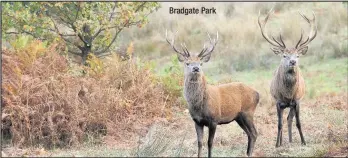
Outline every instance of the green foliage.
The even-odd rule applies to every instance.
[[[21,36],[18,38],[14,39],[10,41],[11,46],[15,49],[21,49],[28,45],[28,43],[33,39],[29,36]]]
[[[13,51],[14,49],[17,56],[18,54],[18,59],[22,62],[23,66],[29,66],[36,60],[43,55],[47,48],[47,42],[43,42],[36,40],[29,36],[20,36],[20,37],[16,39],[10,40],[10,43],[13,49]]]
[[[20,50],[24,48],[33,43],[33,41],[35,41],[35,39],[34,39],[30,36],[19,36],[19,37],[15,39],[11,39],[9,42],[13,49],[16,50]],[[47,48],[48,43],[46,42],[40,42],[40,47],[41,45],[45,48]]]
[[[171,62],[167,65],[164,67],[163,72],[161,76],[161,80],[164,85],[167,92],[175,96],[180,97],[182,96],[184,76],[183,75],[182,69],[178,60],[177,55],[172,55],[171,58]]]
[[[101,73],[103,73],[105,69],[104,67],[105,67],[102,61],[94,55],[93,54],[89,54],[87,58],[87,61],[86,62],[88,63],[89,67],[86,67],[88,74],[95,76],[97,76],[97,77],[101,75],[103,74]]]
[[[120,32],[125,28],[133,26],[141,27],[148,22],[147,16],[159,7],[159,4],[155,2],[7,2],[2,3],[3,13],[3,29],[2,34],[5,39],[9,38],[8,34],[28,34],[38,39],[50,41],[60,40],[64,40],[67,44],[69,51],[75,54],[80,55],[88,48],[90,52],[99,55],[103,54],[109,51],[109,49],[114,47],[116,39]]]

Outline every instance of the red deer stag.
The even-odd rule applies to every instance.
[[[198,147],[198,157],[201,157],[202,147],[203,129],[205,125],[209,128],[208,147],[208,156],[211,157],[212,153],[213,140],[217,125],[223,124],[227,124],[235,120],[248,136],[248,142],[247,155],[251,157],[257,136],[257,132],[253,122],[253,118],[254,112],[259,101],[259,93],[253,89],[241,83],[237,82],[219,85],[218,86],[208,85],[202,69],[201,70],[202,64],[209,61],[212,53],[217,43],[218,37],[217,33],[216,39],[212,40],[208,34],[211,46],[207,48],[204,46],[201,52],[197,55],[189,52],[185,44],[181,44],[182,52],[174,46],[175,35],[174,33],[172,41],[168,40],[166,31],[166,39],[177,54],[179,61],[184,63],[184,97],[188,104],[189,112],[194,122],[197,135]]]
[[[280,64],[275,72],[270,88],[271,94],[276,101],[276,105],[278,118],[278,133],[277,138],[276,147],[282,146],[282,122],[283,110],[288,107],[291,109],[287,118],[288,128],[289,142],[292,143],[292,122],[294,115],[296,118],[296,125],[299,131],[302,145],[306,145],[306,143],[302,132],[299,113],[300,107],[300,101],[303,97],[305,93],[305,83],[300,71],[298,60],[300,55],[305,55],[308,49],[308,44],[315,38],[317,33],[317,29],[315,23],[315,15],[313,12],[313,19],[310,19],[304,15],[300,13],[301,16],[309,23],[310,27],[310,31],[309,35],[307,39],[303,41],[303,30],[302,30],[300,39],[294,48],[287,48],[282,39],[281,33],[277,41],[273,36],[272,39],[267,36],[265,26],[270,16],[273,12],[271,8],[268,14],[265,18],[263,22],[260,19],[260,14],[259,12],[258,22],[262,35],[273,47],[271,48],[273,52],[277,55],[282,55],[282,58]]]

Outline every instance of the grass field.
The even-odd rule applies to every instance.
[[[63,56],[59,56],[59,45],[55,47],[41,48],[47,52],[58,52],[56,55],[39,57],[42,52],[36,49],[38,44],[33,44],[27,49],[19,49],[14,52],[23,54],[18,61],[25,61],[27,55],[39,60],[27,60],[28,65],[35,63],[37,67],[25,67],[22,72],[16,70],[25,66],[15,63],[17,59],[7,53],[5,56],[11,65],[3,65],[3,71],[7,70],[7,80],[17,82],[24,85],[18,96],[25,98],[31,94],[33,98],[33,105],[23,104],[16,109],[24,116],[28,113],[21,109],[37,110],[34,116],[40,116],[41,105],[56,107],[62,107],[61,102],[74,113],[68,111],[63,114],[77,120],[69,122],[66,128],[83,139],[82,143],[69,146],[48,148],[41,143],[29,146],[17,146],[9,140],[3,140],[2,156],[85,157],[96,156],[111,157],[138,156],[142,157],[163,156],[180,157],[197,156],[197,143],[194,125],[182,96],[183,64],[179,63],[174,52],[165,41],[165,29],[171,31],[178,30],[178,42],[185,42],[194,53],[200,50],[207,39],[206,30],[212,34],[219,30],[220,40],[210,61],[202,67],[210,85],[231,82],[242,82],[256,89],[261,97],[254,118],[258,134],[253,156],[274,157],[302,156],[315,157],[348,156],[348,110],[347,93],[348,57],[347,36],[348,26],[347,3],[337,2],[291,2],[243,3],[239,2],[223,3],[173,3],[161,2],[161,8],[149,16],[149,23],[141,29],[135,28],[127,29],[120,34],[118,46],[128,45],[127,51],[131,50],[134,56],[131,60],[124,62],[114,56],[96,61],[95,65],[105,67],[96,69],[99,73],[85,77],[81,77],[82,68],[65,61]],[[301,28],[307,29],[305,21],[297,13],[298,9],[309,15],[311,10],[317,13],[318,35],[309,46],[308,54],[299,58],[299,63],[306,85],[306,93],[301,102],[300,116],[304,135],[307,145],[301,145],[298,131],[293,121],[293,143],[289,143],[286,119],[289,109],[284,110],[283,147],[275,148],[277,133],[277,112],[269,90],[273,74],[279,63],[281,57],[273,54],[268,43],[262,37],[256,21],[259,9],[263,14],[273,7],[277,11],[268,24],[270,32],[276,34],[281,26],[287,44],[291,45],[299,37]],[[222,157],[246,156],[247,136],[235,121],[229,124],[218,126],[214,141],[213,156]],[[213,6],[217,8],[219,15],[171,15],[167,13],[170,6],[179,8],[184,6],[189,7]],[[99,137],[87,136],[77,128],[78,121],[99,123],[108,127],[107,134]],[[205,127],[203,151],[203,156],[207,156],[207,141],[208,131]],[[41,123],[36,133],[40,137],[41,127],[47,124]],[[54,118],[53,112],[41,116]],[[25,74],[22,77],[14,76],[17,72]],[[26,131],[24,124],[17,132]],[[55,114],[59,115],[64,111],[58,109]],[[22,121],[18,117],[14,117],[14,121]],[[49,89],[53,85],[59,90]],[[29,77],[36,78],[30,82]],[[38,87],[42,89],[34,91]],[[84,93],[81,98],[80,92]]]
[[[348,126],[347,115],[347,81],[346,77],[347,73],[347,58],[340,59],[331,59],[324,62],[310,64],[303,69],[303,73],[306,80],[307,88],[307,94],[301,103],[301,117],[304,135],[307,142],[306,146],[301,146],[298,132],[294,122],[293,127],[293,143],[289,144],[287,134],[287,125],[284,123],[283,146],[279,148],[275,148],[275,144],[277,131],[277,124],[276,109],[270,100],[269,91],[269,82],[272,76],[272,71],[263,70],[235,73],[232,78],[236,81],[243,81],[261,92],[261,103],[256,110],[255,119],[257,130],[259,134],[255,147],[254,156],[347,156],[347,145],[348,139],[347,130]],[[86,143],[77,148],[45,150],[41,148],[18,149],[11,147],[2,150],[10,156],[73,156],[77,157],[94,156],[196,156],[196,137],[193,122],[186,110],[177,113],[174,119],[169,121],[163,120],[153,124],[150,128],[148,134],[144,137],[139,139],[138,145],[130,146],[119,144],[100,144]],[[227,125],[218,126],[214,144],[213,156],[245,156],[247,141],[246,133],[234,122]],[[207,155],[207,132],[205,132],[203,154]],[[307,58],[302,60],[302,65],[309,63],[311,59]],[[288,108],[284,113],[284,118],[287,116]]]

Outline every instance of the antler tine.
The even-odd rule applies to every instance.
[[[280,45],[280,46],[285,48],[286,46],[282,39],[281,29],[279,28],[280,31],[279,36],[280,42],[277,40],[272,36],[271,36],[274,41],[279,45]]]
[[[282,35],[280,33],[280,41],[281,41],[284,48],[286,48],[286,46],[282,38]]]
[[[278,45],[283,47],[283,44],[279,42],[272,36],[271,35],[272,38]]]
[[[219,36],[217,35],[219,35],[217,30],[217,34],[215,44],[216,45],[218,41]]]
[[[296,45],[295,48],[299,48],[298,47],[302,40],[303,36],[303,29],[301,29],[301,35],[300,39]],[[307,40],[308,40],[308,39],[307,38]]]
[[[190,55],[185,43],[181,43],[181,46],[185,54],[189,57]]]
[[[307,40],[300,44],[299,45],[299,46],[297,44],[296,48],[300,47],[299,48],[303,47],[307,45],[316,37],[317,33],[317,26],[315,25],[315,21],[316,17],[314,12],[312,10],[313,18],[314,19],[310,19],[306,16],[300,12],[298,13],[309,23],[310,27],[310,32],[308,36]]]
[[[168,32],[166,28],[166,41],[171,45],[175,52],[176,52],[184,56],[186,56],[190,54],[186,54],[186,53],[184,50],[185,53],[183,53],[179,51],[179,50],[175,48],[174,41],[175,43],[175,38],[177,32],[178,32],[177,30],[175,34],[173,34],[173,38],[171,42],[169,41],[168,36]]]
[[[202,50],[199,54],[198,57],[202,57],[206,55],[211,53],[214,49],[218,41],[218,32],[217,30],[217,35],[215,39],[213,40],[212,40],[210,35],[207,31],[207,33],[211,46],[211,50],[210,48],[209,52],[207,52],[208,48],[205,47],[205,43],[204,46]]]
[[[206,48],[205,43],[202,50],[199,54],[198,57],[200,57],[206,52],[208,48]]]
[[[278,41],[272,36],[272,39],[270,39],[266,33],[265,34],[266,30],[265,26],[270,16],[273,12],[273,7],[268,13],[264,20],[264,22],[261,22],[261,14],[259,9],[258,23],[261,30],[262,36],[272,45],[276,47],[282,48],[284,49],[286,47],[281,37],[281,34],[280,37],[280,42]]]
[[[209,33],[207,32],[211,45],[212,45],[211,48],[207,53],[208,54],[209,54],[214,50],[217,43],[218,37],[218,32],[217,30],[217,35],[215,39],[213,40],[215,41],[212,41]]]
[[[280,42],[281,42],[283,47],[287,47],[286,46],[282,38],[282,32],[281,28],[279,28],[280,32],[279,36]]]

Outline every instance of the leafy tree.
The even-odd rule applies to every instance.
[[[155,2],[2,2],[2,15],[3,25],[2,34],[5,39],[11,34],[28,34],[38,39],[51,41],[56,40],[64,40],[67,44],[68,52],[82,57],[82,63],[85,64],[88,54],[92,53],[97,56],[109,55],[109,50],[115,46],[115,42],[120,32],[125,28],[133,26],[141,27],[148,22],[147,16],[159,8],[159,4]]]

